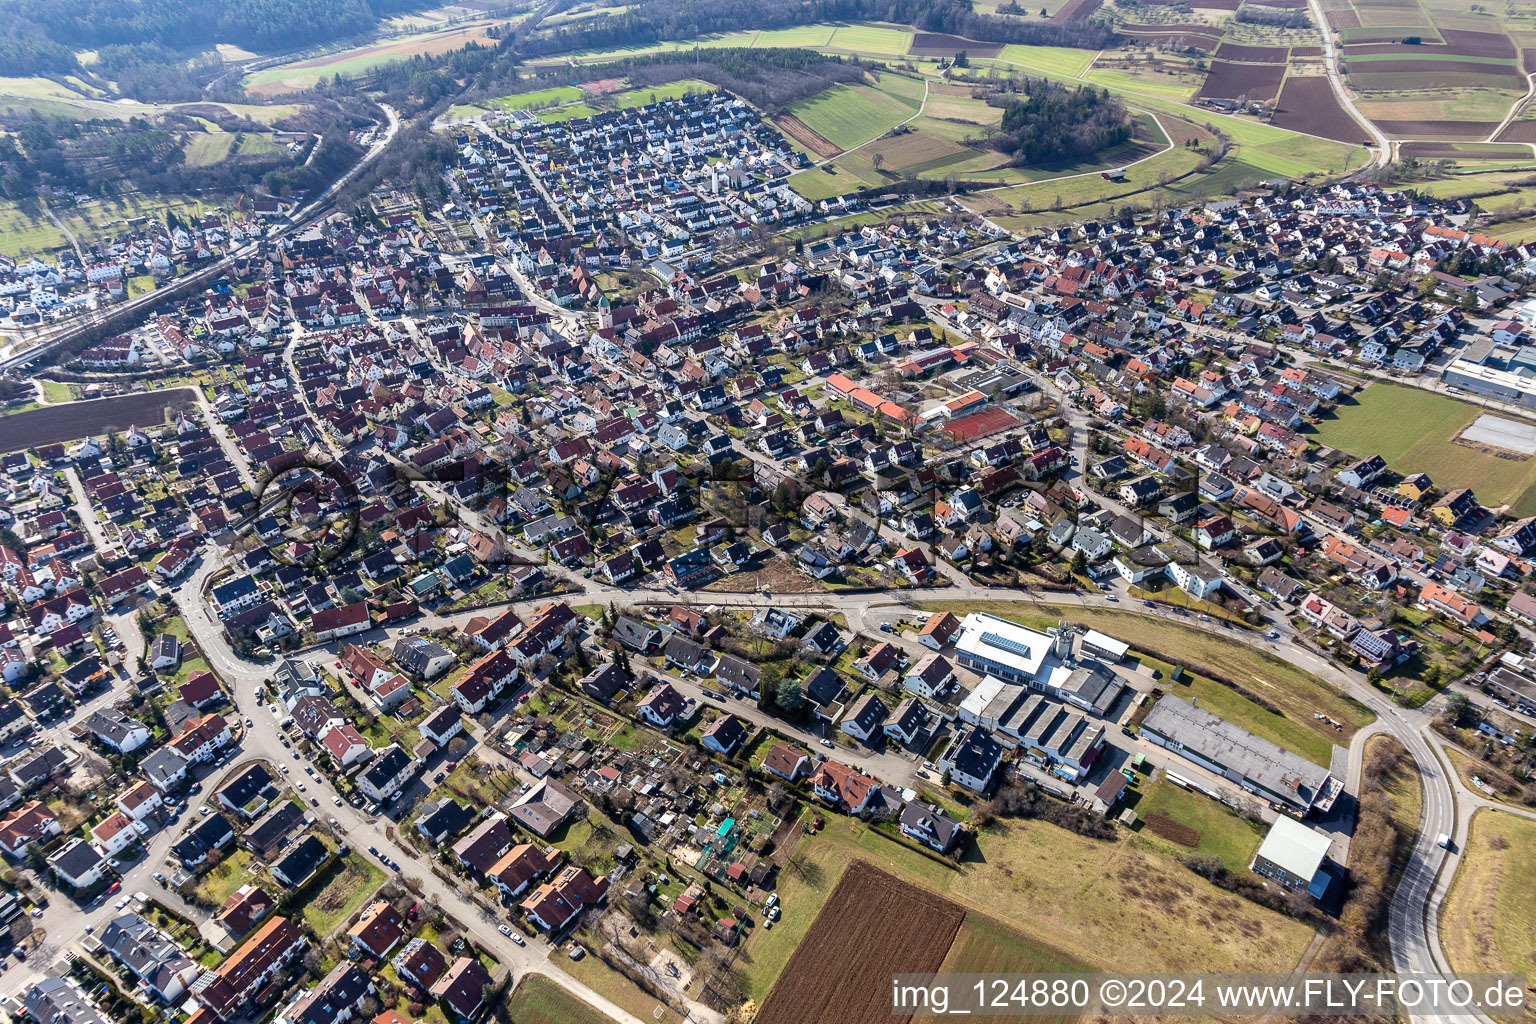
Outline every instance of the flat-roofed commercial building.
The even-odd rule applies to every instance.
[[[1162,697],[1142,721],[1141,736],[1241,786],[1246,790],[1304,816],[1312,809],[1328,810],[1341,785],[1327,769],[1177,697],[1170,695]]]

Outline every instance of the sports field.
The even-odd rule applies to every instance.
[[[1359,457],[1380,453],[1395,472],[1426,472],[1442,491],[1458,487],[1471,487],[1482,504],[1491,506],[1510,505],[1515,516],[1536,513],[1536,459],[1506,459],[1451,441],[1485,409],[1420,389],[1376,382],[1354,397],[1341,403],[1336,411],[1316,425],[1313,440]]]
[[[577,101],[587,95],[574,86],[557,86],[538,90],[506,96],[483,102],[488,106],[508,110],[553,106]]]

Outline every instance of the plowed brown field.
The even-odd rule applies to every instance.
[[[1231,61],[1262,62],[1284,64],[1288,58],[1288,47],[1274,47],[1236,44],[1223,41],[1214,55],[1219,59]]]
[[[995,57],[1001,50],[1002,44],[983,42],[948,34],[919,32],[915,36],[909,52],[914,55],[928,57],[953,57],[963,50],[970,57]]]
[[[0,451],[9,452],[52,443],[78,440],[90,436],[126,430],[133,426],[148,427],[163,423],[166,409],[174,405],[190,406],[196,402],[196,392],[190,388],[175,388],[110,398],[55,405],[8,415],[0,420]]]
[[[1365,129],[1358,125],[1339,103],[1326,77],[1299,77],[1293,76],[1284,83],[1272,120],[1278,126],[1348,143],[1358,143],[1368,138]]]
[[[841,152],[840,148],[812,129],[797,117],[790,114],[782,114],[771,119],[780,129],[820,157],[831,157]]]
[[[1388,120],[1378,119],[1374,121],[1382,132],[1393,138],[1410,138],[1418,136],[1455,138],[1470,140],[1483,139],[1497,126],[1497,122]]]
[[[1243,64],[1220,60],[1211,60],[1209,74],[1198,95],[1202,97],[1215,97],[1233,99],[1245,97],[1251,100],[1273,101],[1278,91],[1286,68],[1283,64]]]
[[[850,865],[790,959],[755,1019],[758,1024],[887,1024],[912,1020],[910,1015],[892,1014],[890,976],[894,973],[930,974],[940,969],[966,914],[959,906],[857,860]]]
[[[1455,53],[1487,57],[1499,57],[1512,58],[1516,56],[1516,49],[1509,37],[1502,33],[1498,33],[1441,28],[1440,33],[1448,49]]]
[[[1536,143],[1536,121],[1512,121],[1497,137],[1498,142]]]
[[[1086,20],[1101,6],[1102,0],[1070,0],[1050,19],[1056,23],[1065,24],[1074,23]]]

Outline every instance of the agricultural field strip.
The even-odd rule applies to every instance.
[[[923,81],[924,89],[924,94],[915,112],[908,117],[891,128],[882,130],[872,137],[861,142],[847,149],[833,157],[826,158],[813,165],[818,168],[839,158],[862,148],[878,140],[897,128],[904,126],[921,116],[929,95],[930,80],[925,77]]]

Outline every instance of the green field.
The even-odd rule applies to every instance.
[[[1124,800],[1143,819],[1155,813],[1160,813],[1200,833],[1199,844],[1193,850],[1154,834],[1143,825],[1138,832],[1138,839],[1181,855],[1191,852],[1216,856],[1232,871],[1246,871],[1264,835],[1264,827],[1242,819],[1224,805],[1202,794],[1181,788],[1163,778],[1144,787],[1136,801]]]
[[[1124,610],[1015,601],[948,602],[923,600],[914,606],[926,610],[949,610],[960,616],[970,611],[987,612],[1041,630],[1063,619],[1107,633],[1132,646],[1141,657],[1143,666],[1167,670],[1174,662],[1188,669],[1179,683],[1165,684],[1167,691],[1186,699],[1197,698],[1201,707],[1326,767],[1335,742],[1346,746],[1355,730],[1375,720],[1371,712],[1324,681],[1267,652],[1201,628]],[[1206,673],[1226,678],[1259,695],[1284,713],[1269,712],[1232,688],[1207,677]],[[1344,732],[1337,732],[1311,716],[1318,711],[1344,724]]]
[[[574,102],[583,98],[585,93],[574,86],[558,86],[525,93],[520,93],[484,101],[486,106],[507,110],[514,110],[535,107],[555,106],[564,103]]]
[[[1117,91],[1139,92],[1175,102],[1187,102],[1201,86],[1204,78],[1197,74],[1187,73],[1160,75],[1135,75],[1122,70],[1104,69],[1093,69],[1084,76],[1085,80]]]
[[[835,145],[845,149],[867,142],[917,113],[919,101],[902,94],[913,83],[898,76],[884,76],[880,85],[837,85],[790,107],[790,112]],[[892,80],[903,84],[892,88]],[[915,83],[920,91],[923,87],[921,83]]]
[[[188,166],[206,166],[218,163],[228,156],[234,139],[233,135],[224,133],[194,135],[189,138],[183,150],[185,161]]]
[[[1444,945],[1451,968],[1458,972],[1512,972],[1536,977],[1536,898],[1529,880],[1536,876],[1536,822],[1486,808],[1475,811],[1462,859],[1440,914],[1440,940]]]
[[[829,44],[836,29],[830,24],[821,23],[776,30],[764,30],[758,32],[753,45],[757,47],[821,47]]]
[[[834,48],[893,55],[907,54],[913,39],[911,30],[860,24],[839,26],[834,33],[829,46]]]
[[[1004,46],[996,59],[1066,77],[1077,78],[1088,68],[1094,57],[1093,51],[1064,47],[1011,44]]]
[[[544,123],[551,124],[573,119],[590,117],[599,112],[598,109],[585,103],[573,103],[564,106],[544,109],[536,112],[537,119]]]
[[[859,176],[830,163],[827,167],[800,171],[788,177],[785,182],[798,193],[807,199],[813,201],[845,194],[856,190],[866,184]]]
[[[235,155],[239,157],[264,157],[287,153],[287,147],[274,142],[270,136],[264,134],[246,133],[241,136],[240,143]]]
[[[506,1001],[507,1017],[519,1024],[612,1024],[612,1019],[566,991],[547,977],[532,973],[524,975]]]
[[[636,107],[678,98],[691,94],[713,92],[716,87],[709,83],[691,79],[673,82],[658,86],[628,89],[611,94],[606,100],[613,106],[621,109]]]
[[[1337,409],[1316,426],[1313,440],[1359,457],[1380,453],[1392,469],[1400,473],[1426,472],[1441,490],[1469,486],[1484,505],[1509,505],[1516,517],[1536,513],[1536,459],[1504,459],[1450,442],[1486,409],[1424,390],[1376,382],[1354,397],[1341,402]]]

